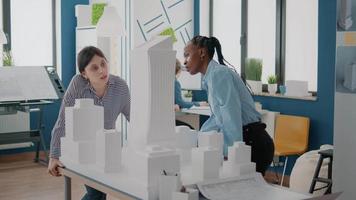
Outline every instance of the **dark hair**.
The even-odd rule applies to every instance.
[[[182,68],[181,65],[180,61],[177,59],[176,58],[175,72],[176,75],[181,69]]]
[[[88,46],[84,48],[79,52],[77,59],[77,63],[79,71],[81,74],[85,69],[86,67],[95,55],[96,55],[105,59],[106,61],[106,58],[103,53],[99,48],[92,46]]]
[[[219,40],[215,37],[210,37],[202,36],[198,35],[198,36],[193,37],[190,42],[194,45],[195,45],[201,48],[206,48],[210,59],[213,58],[215,52],[215,48],[217,53],[219,63],[223,65],[225,65],[224,60],[224,58],[222,54],[221,46]]]

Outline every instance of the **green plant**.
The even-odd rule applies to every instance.
[[[4,50],[3,53],[3,66],[13,66],[13,59],[12,55],[11,50]]]
[[[191,90],[187,90],[187,91],[184,95],[184,97],[188,98],[193,97],[193,94]]]
[[[254,58],[247,58],[246,61],[246,68],[245,72],[246,78],[247,80],[260,81],[261,81],[262,71],[262,59]]]
[[[159,35],[166,36],[171,36],[173,41],[173,43],[177,42],[177,39],[174,31],[172,27],[168,28],[162,31]]]
[[[104,8],[106,5],[106,3],[95,3],[93,4],[92,5],[92,25],[96,25],[98,22],[100,18],[103,14],[104,10]]]
[[[277,82],[277,76],[275,75],[271,75],[267,77],[267,80],[268,84],[276,84]]]

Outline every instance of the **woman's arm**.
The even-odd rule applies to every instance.
[[[242,119],[241,104],[240,97],[233,79],[234,79],[232,75],[227,71],[222,71],[217,73],[212,76],[212,89],[209,88],[210,95],[213,99],[210,103],[212,108],[216,110],[215,117],[215,122],[218,127],[220,127],[224,135],[224,155],[227,155],[227,147],[232,145],[236,141],[242,141]]]
[[[76,76],[71,80],[71,81],[62,101],[59,113],[58,118],[54,127],[52,130],[52,134],[50,148],[50,154],[49,156],[50,158],[47,172],[53,176],[60,176],[59,172],[58,167],[63,167],[63,165],[59,160],[60,155],[61,157],[60,138],[65,135],[65,107],[74,105],[76,96],[77,96],[79,89],[79,84],[77,84],[78,78],[80,79],[80,77]]]

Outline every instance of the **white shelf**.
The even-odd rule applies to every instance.
[[[305,96],[301,97],[295,96],[289,96],[278,94],[272,94],[264,92],[261,93],[253,94],[253,96],[260,96],[275,97],[279,98],[296,99],[301,100],[316,101],[317,99],[317,97],[315,96]]]

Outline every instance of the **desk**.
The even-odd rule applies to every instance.
[[[206,116],[210,116],[211,115],[211,111],[209,106],[203,106],[199,107],[193,106],[192,108],[188,109],[182,109],[181,112],[183,113],[194,114]]]
[[[175,113],[176,119],[177,120],[187,123],[192,126],[195,130],[199,130],[200,128],[200,116],[209,116],[211,115],[211,111],[209,106],[205,106],[199,107],[193,106],[192,108],[188,109],[182,109],[179,111],[178,111]]]
[[[112,196],[120,199],[121,200],[128,200],[139,199],[135,197],[124,192],[114,188],[102,182],[93,179],[67,168],[59,168],[60,173],[64,176],[65,182],[65,194],[64,196],[65,200],[71,200],[71,180],[73,179],[81,182],[84,184],[103,192]]]
[[[197,130],[199,130],[199,116],[209,116],[211,115],[211,111],[209,106],[195,107],[194,105],[192,108],[188,109],[182,109],[181,111],[177,112],[176,113],[176,118],[187,123],[192,124],[193,127]],[[257,110],[261,115],[261,121],[267,125],[266,131],[267,131],[273,140],[274,137],[275,121],[275,117],[280,113],[278,112],[274,112],[267,110],[261,109],[263,110]],[[188,116],[184,116],[184,114],[187,115],[188,113]],[[187,121],[190,120],[190,123]]]
[[[67,168],[59,168],[60,173],[64,176],[65,182],[64,193],[65,191],[64,200],[71,200],[71,183],[72,179],[78,181],[82,182],[82,183],[112,196],[120,199],[121,200],[134,200],[138,198],[116,188],[114,188],[107,184],[86,176],[75,171]],[[286,188],[281,187],[277,186],[272,186],[266,183],[258,185],[264,187],[259,187],[262,192],[258,192],[260,196],[265,194],[270,197],[271,195],[277,199],[285,199],[286,196],[290,196],[292,197],[287,199],[308,199],[309,194],[301,194],[291,191]],[[241,185],[242,187],[236,189],[243,190],[247,192],[252,190],[256,191],[256,188],[246,188],[246,185]],[[199,199],[202,200],[208,200],[201,195],[200,194]],[[251,194],[249,199],[257,194]],[[254,184],[254,182],[253,182],[249,184]],[[245,196],[247,195],[242,195]]]
[[[32,113],[37,113],[38,115],[37,129],[30,130],[24,131],[12,132],[0,133],[0,144],[10,144],[28,142],[33,142],[37,143],[36,148],[35,162],[43,161],[46,164],[48,163],[48,156],[44,138],[43,133],[43,127],[44,129],[43,120],[43,111],[42,109],[44,105],[52,104],[54,101],[41,100],[36,101],[20,102],[0,102],[0,107],[6,109],[2,109],[2,115],[15,114],[19,111],[27,112]],[[39,160],[39,153],[40,147],[41,145],[46,155],[46,161]]]
[[[98,190],[109,195],[119,199],[122,200],[135,200],[140,199],[122,191],[118,189],[114,188],[110,186],[105,183],[95,180],[92,178],[88,177],[73,170],[66,168],[59,168],[60,173],[62,174],[65,180],[64,184],[64,199],[67,200],[71,200],[72,198],[71,189],[71,185],[72,179],[78,181],[82,183]],[[207,199],[200,195],[199,199],[202,200],[207,200]]]

